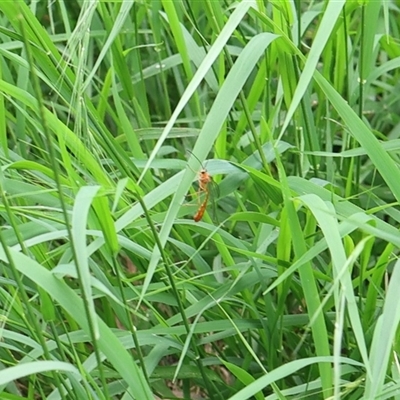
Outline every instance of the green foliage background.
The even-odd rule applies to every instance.
[[[0,390],[2,399],[230,399],[400,399],[398,324],[400,317],[399,215],[400,83],[400,2],[343,0],[309,1],[80,1],[26,2],[0,1],[0,213],[2,224],[0,232],[0,302],[2,321],[0,349]],[[204,197],[196,191],[197,174],[204,166],[214,179],[214,213],[209,209],[200,223],[191,218]]]

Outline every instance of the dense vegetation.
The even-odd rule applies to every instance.
[[[2,324],[0,354],[0,399],[194,399],[230,400],[259,399],[377,399],[400,398],[398,323],[400,318],[399,211],[400,190],[399,151],[400,147],[400,2],[342,0],[310,1],[100,1],[86,0],[25,2],[0,0],[0,180],[1,212],[0,251]],[[213,195],[201,221],[195,222],[192,217],[208,198],[208,191]],[[213,177],[213,182],[197,182],[202,168]]]

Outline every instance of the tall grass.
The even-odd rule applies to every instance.
[[[400,399],[399,345],[398,340],[400,269],[397,259],[400,238],[396,224],[400,221],[399,122],[399,3],[394,1],[320,1],[264,2],[170,1],[116,2],[83,0],[79,2],[0,2],[0,184],[2,228],[0,234],[2,337],[0,349],[0,397],[6,399],[210,399],[214,400],[273,399]],[[191,219],[205,198],[195,181],[202,167],[213,177],[215,216],[208,207],[202,222]]]

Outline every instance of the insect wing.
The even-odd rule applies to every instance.
[[[219,186],[212,178],[208,185],[209,195],[209,199],[212,206],[212,218],[214,221],[218,221],[217,214],[217,201],[220,196],[220,193]]]

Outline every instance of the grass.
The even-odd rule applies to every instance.
[[[267,2],[168,1],[82,2],[0,2],[0,185],[2,229],[0,233],[1,303],[0,390],[2,399],[210,399],[214,400],[273,399],[400,399],[399,345],[398,341],[400,268],[398,264],[400,179],[399,164],[399,5],[395,2],[320,1]],[[218,186],[214,197],[215,217],[209,206],[201,222],[192,219],[205,195],[198,196],[196,178],[203,165]]]

